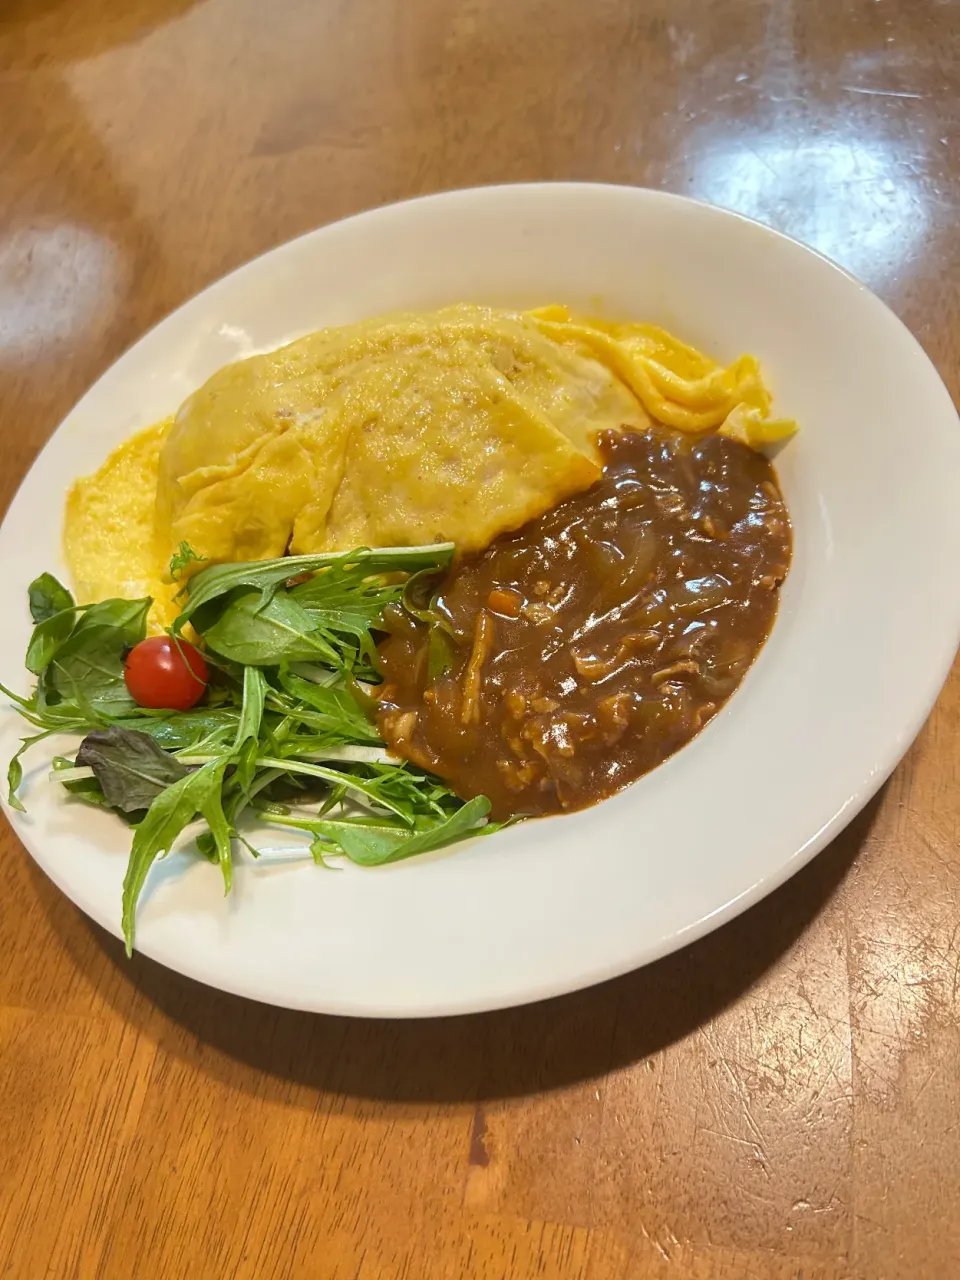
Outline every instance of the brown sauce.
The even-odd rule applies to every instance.
[[[600,441],[606,466],[600,482],[448,572],[434,606],[452,634],[394,611],[379,651],[384,681],[380,694],[379,730],[395,752],[440,774],[463,798],[487,794],[495,818],[579,809],[610,795],[653,768],[693,737],[733,693],[770,632],[791,555],[791,529],[771,463],[745,445],[716,435],[697,439],[656,427],[643,433],[607,434]]]

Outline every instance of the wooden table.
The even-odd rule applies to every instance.
[[[619,982],[534,1008],[434,1023],[393,1024],[296,1015],[221,996],[121,952],[47,882],[5,827],[0,860],[0,1273],[18,1278],[343,1277],[482,1277],[947,1280],[960,1274],[960,685],[955,678],[894,780],[846,834],[777,894],[704,942]],[[36,451],[86,386],[152,323],[217,276],[288,237],[371,205],[441,188],[508,180],[576,178],[653,185],[731,205],[806,239],[866,279],[919,336],[955,394],[960,390],[960,71],[956,5],[946,0],[210,0],[7,0],[0,8],[0,494],[4,507]]]

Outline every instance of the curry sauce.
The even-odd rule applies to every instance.
[[[734,691],[769,634],[791,557],[791,528],[770,461],[740,442],[717,435],[695,437],[657,427],[640,432],[606,432],[598,439],[605,467],[598,483],[450,570],[433,602],[433,621],[418,621],[399,609],[384,620],[390,631],[378,650],[383,675],[378,718],[381,733],[394,752],[442,776],[463,797],[489,796],[494,818],[568,811],[592,804],[640,777],[690,740],[715,715]]]

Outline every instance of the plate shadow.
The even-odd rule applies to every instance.
[[[788,882],[748,911],[704,938],[640,970],[587,990],[536,1004],[484,1014],[417,1020],[355,1019],[282,1010],[216,991],[139,956],[127,962],[119,942],[75,911],[68,928],[57,910],[58,932],[76,962],[86,967],[107,957],[109,980],[97,983],[107,1001],[163,1049],[191,1062],[197,1069],[252,1092],[289,1096],[291,1086],[356,1098],[415,1104],[475,1102],[560,1089],[638,1062],[690,1034],[737,1000],[783,957],[836,894],[870,832],[881,802],[882,791],[832,844]],[[60,897],[31,862],[34,877],[44,885],[43,904]]]

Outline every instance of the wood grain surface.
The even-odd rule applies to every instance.
[[[46,881],[5,825],[0,840],[0,1274],[16,1278],[343,1277],[544,1277],[585,1280],[947,1280],[960,1274],[960,685],[954,678],[908,757],[870,809],[804,872],[748,914],[684,952],[607,986],[525,1010],[431,1023],[353,1022],[281,1012],[219,995],[121,952]],[[38,448],[89,383],[149,326],[211,280],[257,253],[328,220],[415,193],[502,180],[577,178],[655,185],[735,207],[805,239],[862,276],[918,334],[955,396],[960,390],[960,54],[955,0],[97,0],[2,0],[0,19],[0,503],[5,507]]]

